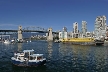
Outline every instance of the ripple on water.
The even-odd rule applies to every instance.
[[[67,44],[56,43],[40,41],[36,41],[29,43],[15,44],[11,45],[11,44],[8,45],[0,44],[0,72],[108,72],[108,49],[107,47],[99,46],[101,47],[93,46],[83,46]],[[35,53],[40,53],[44,54],[45,58],[46,56],[47,61],[45,66],[43,66],[35,68],[19,67],[13,66],[11,62],[11,57],[13,56],[13,52],[16,51],[23,51],[25,49],[34,49],[35,51]]]

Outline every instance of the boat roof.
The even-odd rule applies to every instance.
[[[20,55],[20,53],[15,53],[15,55]]]
[[[35,50],[31,49],[33,50],[25,50],[22,52],[33,52]]]
[[[33,57],[39,56],[43,56],[43,54],[32,54],[34,55],[29,55]]]

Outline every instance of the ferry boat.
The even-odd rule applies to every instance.
[[[34,54],[34,50],[33,49],[31,50],[25,50],[21,53],[14,53],[14,57],[11,58],[13,64],[17,66],[21,66],[30,67],[36,67],[42,65],[44,65],[46,62],[46,58],[43,58],[43,54]]]
[[[72,44],[85,45],[95,45],[95,43],[94,38],[69,38],[67,39],[63,39],[60,41],[65,42],[71,42]]]

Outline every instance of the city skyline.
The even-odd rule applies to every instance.
[[[82,21],[86,21],[87,23],[87,30],[90,31],[94,31],[95,24],[95,20],[97,16],[99,16],[106,15],[104,16],[108,17],[108,9],[107,11],[108,4],[107,6],[108,0],[81,0],[83,1],[75,0],[20,0],[16,1],[12,0],[0,0],[0,29],[18,29],[18,26],[21,25],[23,27],[31,26],[35,26],[42,27],[46,29],[50,27],[52,27],[54,32],[55,31],[62,30],[64,26],[66,27],[68,31],[72,31],[73,29],[73,23],[76,22],[78,23],[79,27],[78,27],[81,32],[81,29]]]

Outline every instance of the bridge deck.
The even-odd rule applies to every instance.
[[[22,32],[35,32],[44,33],[48,33],[48,31],[44,31],[36,30],[22,30]],[[0,30],[0,32],[18,32],[18,30]],[[57,32],[52,32],[55,33],[59,33]]]

